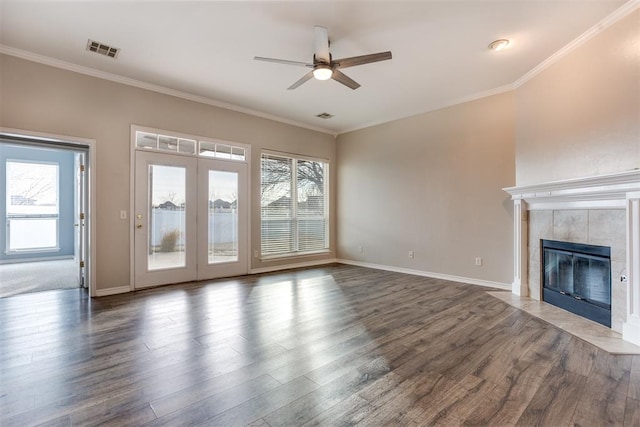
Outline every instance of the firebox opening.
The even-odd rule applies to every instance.
[[[549,303],[611,328],[611,264],[609,247],[548,240],[541,240],[541,245],[543,288],[543,300]]]

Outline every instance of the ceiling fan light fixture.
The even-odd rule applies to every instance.
[[[506,48],[509,44],[509,40],[505,39],[499,39],[492,42],[488,45],[488,48],[494,51],[500,51]]]
[[[318,80],[327,80],[331,78],[333,73],[333,71],[329,66],[325,65],[319,65],[321,66],[316,66],[313,71],[313,73],[314,77]]]

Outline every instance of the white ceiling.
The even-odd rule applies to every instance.
[[[393,1],[199,1],[58,1],[0,0],[0,41],[3,51],[24,56],[27,52],[206,98],[311,127],[339,133],[425,112],[501,90],[513,83],[624,4],[626,0],[617,0]],[[344,69],[345,73],[363,86],[353,91],[335,81],[309,81],[292,92],[286,89],[306,72],[305,68],[252,60],[255,55],[311,62],[314,46],[314,24],[328,27],[333,58],[347,57],[389,50],[393,52],[393,60]],[[85,51],[88,38],[123,49],[116,60]],[[493,53],[486,46],[499,37],[511,39],[509,49]],[[314,116],[325,111],[333,115],[333,119],[323,120]]]

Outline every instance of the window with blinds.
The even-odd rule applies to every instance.
[[[261,160],[261,253],[263,257],[283,255],[292,255],[325,251],[329,248],[328,195],[328,164],[321,161],[263,153]]]

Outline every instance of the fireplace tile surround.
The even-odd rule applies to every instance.
[[[514,294],[540,301],[542,289],[540,274],[540,239],[565,241],[611,247],[612,303],[612,331],[621,332],[624,340],[640,345],[640,169],[620,173],[523,186],[505,188],[514,202],[514,281],[512,287]]]
[[[612,325],[613,330],[622,333],[622,325],[626,316],[626,283],[620,281],[620,277],[626,273],[626,213],[624,209],[613,209],[593,210],[584,209],[580,210],[553,210],[529,211],[528,244],[528,291],[529,297],[538,301],[542,299],[541,261],[540,244],[541,239],[571,242],[611,247]]]

